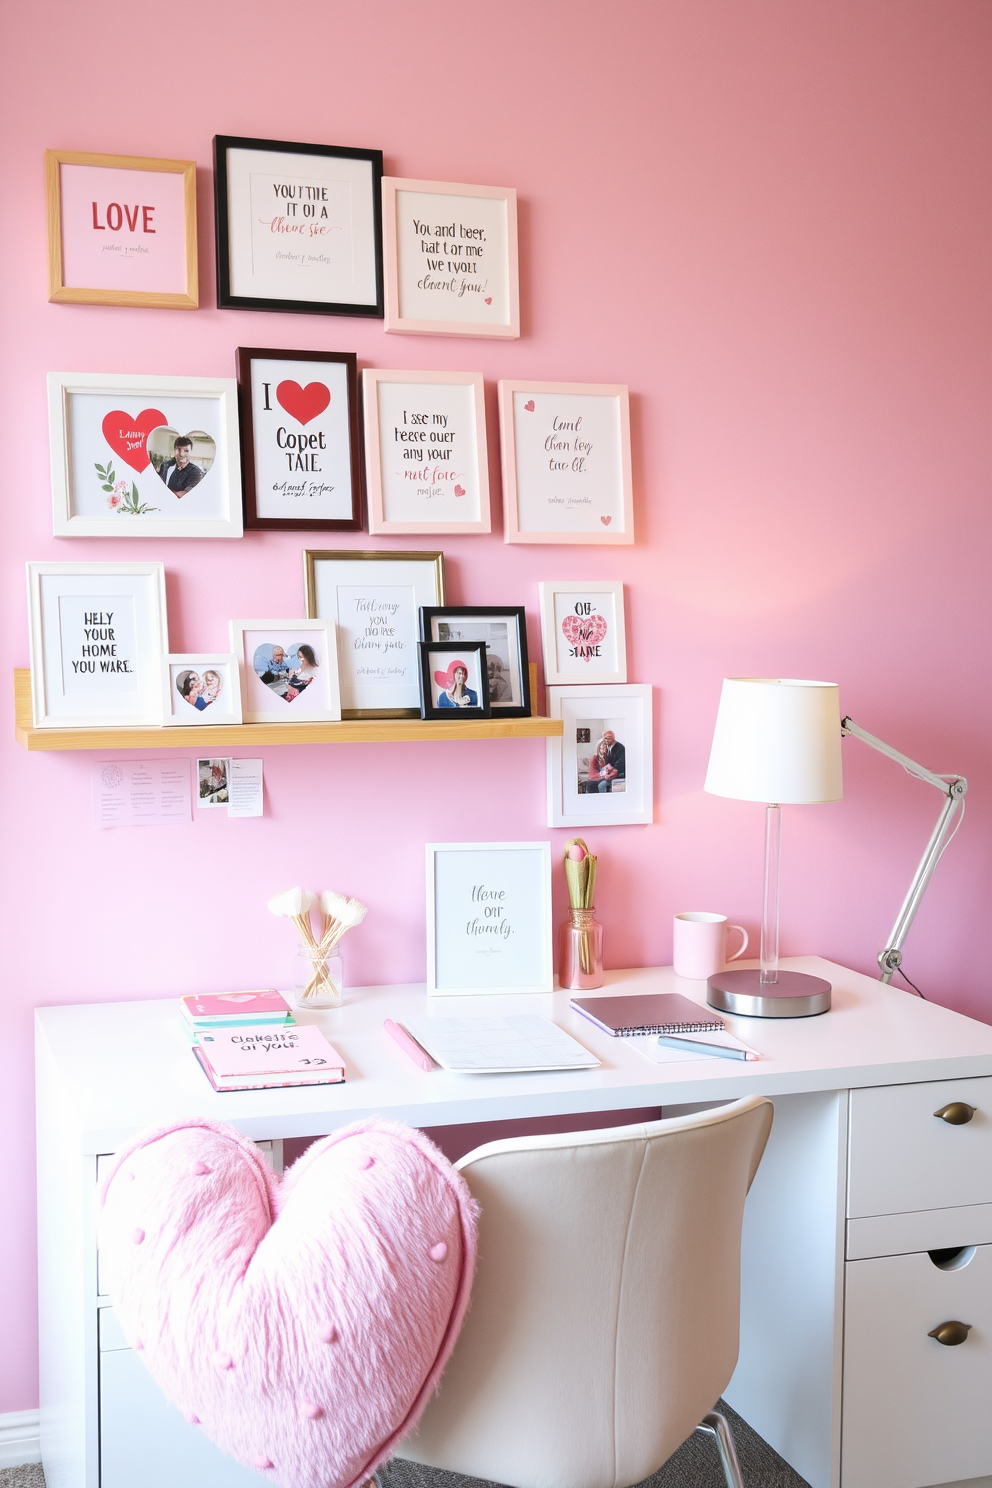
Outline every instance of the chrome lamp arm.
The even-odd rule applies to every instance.
[[[841,720],[842,734],[850,734],[898,763],[911,775],[936,787],[947,798],[897,917],[886,947],[877,956],[882,983],[889,984],[902,963],[902,947],[936,866],[960,823],[964,811],[967,780],[960,776],[943,776],[933,773],[861,728],[848,716]]]

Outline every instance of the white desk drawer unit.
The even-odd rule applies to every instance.
[[[911,1488],[992,1479],[992,1343],[992,1079],[982,1078],[852,1090],[850,1104],[841,1481],[843,1488]]]

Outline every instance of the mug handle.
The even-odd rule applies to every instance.
[[[728,930],[735,930],[739,932],[743,938],[740,948],[731,956],[726,957],[727,963],[736,959],[742,956],[747,949],[749,941],[747,932],[742,925],[730,924]]]

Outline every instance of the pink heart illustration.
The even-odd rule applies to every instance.
[[[168,421],[165,415],[155,408],[147,408],[136,416],[119,410],[110,411],[102,421],[102,432],[108,444],[121,459],[138,473],[146,469],[151,461],[146,447],[148,435],[156,428],[167,425]]]
[[[412,1427],[433,1390],[458,1333],[467,1304],[475,1252],[474,1220],[467,1188],[428,1140],[413,1130],[375,1119],[355,1123],[314,1144],[281,1180],[273,1174],[252,1143],[228,1126],[194,1119],[144,1135],[118,1155],[101,1195],[100,1243],[116,1314],[125,1336],[166,1396],[220,1448],[285,1488],[349,1488],[362,1482]]]
[[[535,404],[533,399],[527,401],[524,405],[525,411],[531,412],[535,411]]]
[[[485,297],[485,303],[487,306],[492,304],[492,297]]]
[[[576,649],[578,653],[587,663],[592,659],[591,648],[598,646],[607,633],[608,625],[605,616],[601,615],[584,616],[568,615],[562,620],[561,629],[570,646]]]
[[[457,497],[463,497],[466,493],[465,489],[460,485],[456,484],[454,488],[454,495]]]
[[[602,524],[606,526],[610,525],[612,518],[609,514],[600,518]]]

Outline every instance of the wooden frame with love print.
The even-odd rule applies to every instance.
[[[559,581],[539,584],[545,682],[546,686],[590,683],[623,684],[627,681],[623,584],[618,581]]]
[[[621,385],[536,382],[513,379],[498,383],[506,543],[630,545],[634,540],[628,387]]]
[[[231,651],[236,655],[240,674],[243,723],[282,723],[340,721],[341,715],[336,629],[332,621],[308,619],[230,620],[229,625]]]
[[[241,537],[243,532],[240,492],[241,481],[236,384],[234,379],[137,377],[112,374],[49,373],[48,386],[54,536],[69,537]]]
[[[246,528],[285,530],[299,529],[362,530],[363,481],[356,361],[355,353],[238,348],[237,357],[244,479],[244,519]]]

